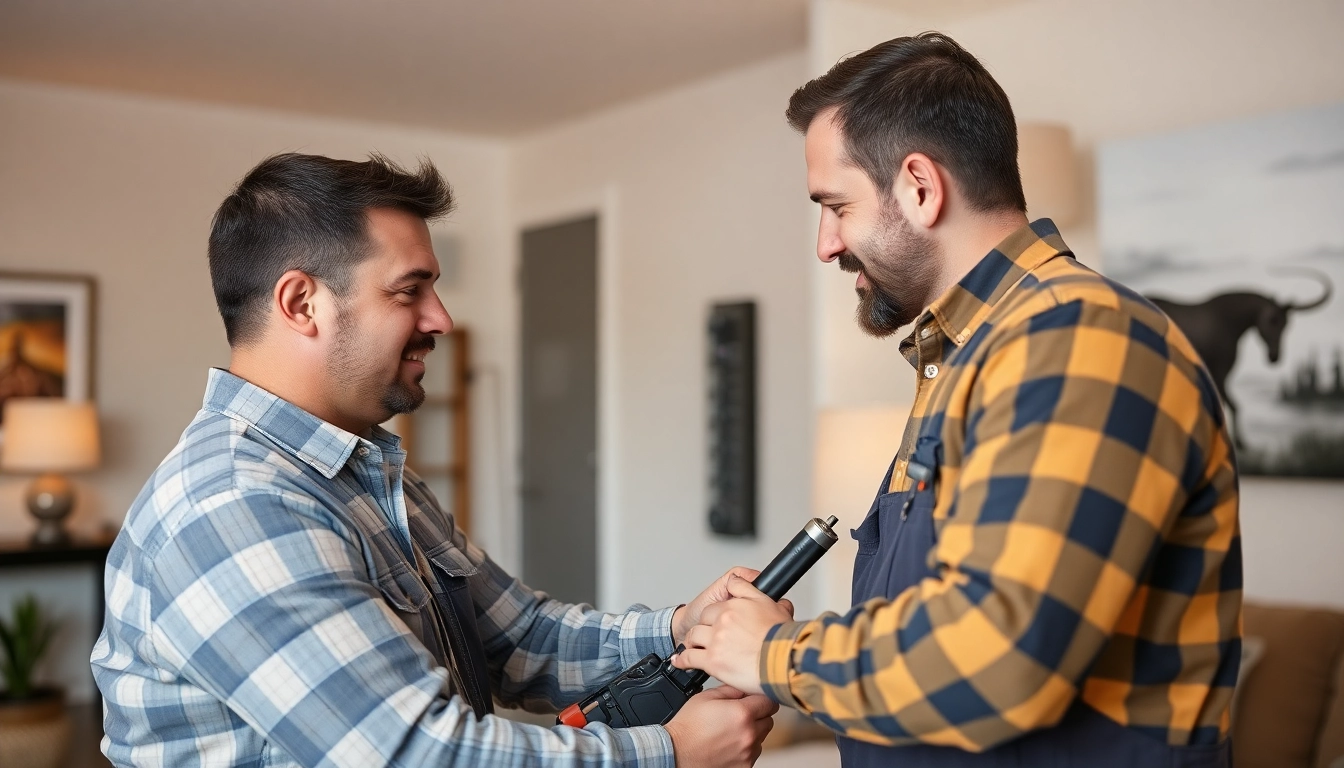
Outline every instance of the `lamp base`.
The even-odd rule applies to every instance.
[[[34,546],[52,546],[66,543],[71,539],[63,527],[63,522],[73,509],[74,501],[74,488],[67,478],[58,474],[51,473],[40,476],[28,487],[25,498],[30,513],[38,522],[38,528],[31,539]]]

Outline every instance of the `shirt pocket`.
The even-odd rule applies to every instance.
[[[478,575],[479,569],[466,554],[449,542],[443,543],[426,551],[425,556],[436,569],[451,578],[468,578]]]
[[[388,565],[386,572],[376,577],[376,585],[385,600],[399,614],[419,614],[432,597],[419,575],[412,571],[407,563],[400,561],[394,561]]]

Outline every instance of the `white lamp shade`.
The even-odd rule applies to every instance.
[[[11,398],[5,401],[3,415],[3,443],[0,447],[0,468],[11,471],[28,472],[65,472],[93,469],[101,462],[96,411],[92,403],[78,403],[59,398]]]
[[[854,556],[858,548],[848,531],[860,525],[878,491],[885,472],[899,449],[911,409],[904,407],[824,408],[818,416],[815,450],[814,509],[818,517],[836,516],[840,522],[835,527],[839,540],[825,560],[820,587],[822,606],[825,610],[840,612],[849,607]]]
[[[1019,166],[1030,219],[1049,217],[1060,227],[1066,226],[1076,220],[1080,209],[1079,190],[1074,152],[1069,129],[1061,124],[1026,123],[1019,126],[1018,132],[1019,152]]]

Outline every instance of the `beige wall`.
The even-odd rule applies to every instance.
[[[228,351],[209,285],[205,249],[211,215],[236,180],[263,157],[279,151],[298,150],[359,159],[375,148],[407,163],[427,154],[455,185],[461,205],[444,229],[460,239],[464,264],[458,286],[440,291],[454,318],[478,331],[478,358],[509,382],[512,370],[510,310],[495,298],[509,294],[505,147],[499,142],[406,130],[389,126],[312,119],[0,81],[0,269],[89,274],[97,278],[97,398],[103,426],[104,464],[100,470],[77,478],[82,494],[73,527],[87,529],[104,520],[119,523],[139,489],[199,407],[208,366],[227,366]],[[8,610],[11,595],[31,589],[50,599],[69,621],[54,663],[67,670],[88,666],[78,638],[92,635],[88,576],[66,569],[8,574],[0,581],[0,609]],[[491,444],[512,427],[496,425],[488,376],[476,409],[482,449],[477,474],[481,539],[490,545],[499,533],[489,525],[505,502],[491,458],[508,455]],[[20,499],[25,480],[0,475],[0,535],[26,535],[31,526]],[[87,674],[71,681],[76,697],[89,693]]]
[[[1344,4],[1330,0],[1206,0],[1171,2],[1164,0],[1041,0],[1012,4],[996,13],[940,24],[887,11],[879,1],[817,0],[812,7],[808,64],[816,75],[840,58],[890,38],[935,28],[947,33],[982,60],[1010,96],[1018,121],[1055,121],[1071,126],[1081,162],[1084,188],[1091,191],[1094,148],[1104,140],[1175,130],[1207,122],[1344,99],[1344,48],[1337,39],[1344,28]],[[1344,540],[1344,483],[1246,479],[1242,512],[1247,596],[1344,606],[1344,559],[1338,556],[1338,543]],[[854,330],[852,281],[828,271],[816,274],[818,402],[829,407],[910,402],[915,380],[909,366],[895,354],[895,345],[866,338]],[[1100,269],[1094,200],[1089,193],[1079,222],[1064,228],[1065,237],[1082,261]]]
[[[812,432],[809,249],[800,246],[806,202],[801,139],[790,131],[781,116],[789,93],[805,78],[805,57],[795,53],[547,131],[518,143],[512,158],[513,205],[521,226],[596,209],[602,221],[600,356],[604,364],[600,406],[604,420],[600,442],[602,560],[599,569],[601,604],[613,608],[636,600],[654,605],[687,601],[704,584],[734,564],[761,566],[812,516],[807,503]],[[740,542],[711,535],[707,527],[706,317],[711,302],[746,298],[758,301],[760,499],[757,540]]]

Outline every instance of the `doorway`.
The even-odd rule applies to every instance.
[[[520,274],[521,314],[521,504],[523,581],[565,602],[597,604],[597,381],[598,221],[595,215],[567,222],[523,230]]]

